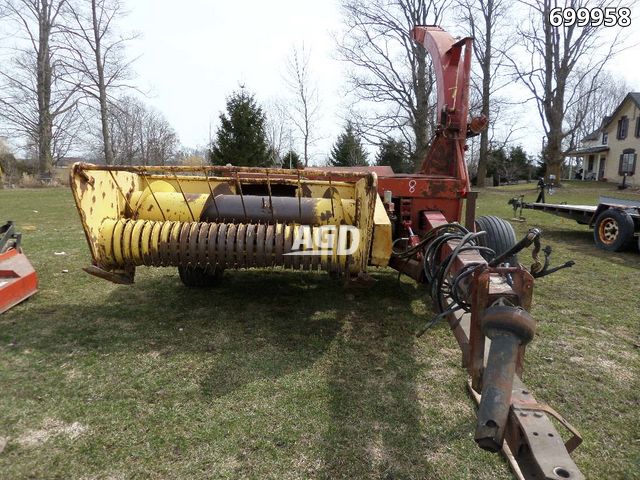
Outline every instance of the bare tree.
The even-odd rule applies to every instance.
[[[528,9],[528,19],[523,25],[517,27],[517,40],[521,48],[520,58],[527,57],[526,63],[508,55],[515,75],[528,89],[535,101],[546,136],[546,143],[543,148],[542,156],[547,168],[547,175],[554,175],[559,182],[565,154],[569,147],[569,140],[582,123],[586,110],[573,119],[572,126],[567,123],[567,113],[580,103],[590,104],[597,86],[600,73],[608,61],[621,50],[620,29],[613,40],[606,41],[603,37],[604,28],[589,24],[579,28],[576,22],[553,26],[549,19],[551,10],[559,5],[557,0],[521,0],[521,4]],[[596,1],[574,0],[570,5],[572,9],[587,8],[592,9],[617,8],[629,5],[617,0],[600,0]]]
[[[1,84],[0,117],[7,123],[7,132],[24,139],[29,144],[37,146],[38,170],[42,173],[48,172],[52,166],[56,157],[60,157],[60,150],[56,153],[57,148],[67,149],[73,141],[73,122],[78,105],[79,80],[66,69],[60,42],[61,32],[61,14],[66,0],[8,0],[4,5],[6,14],[16,27],[16,37],[15,54],[11,63],[11,69],[0,71]]]
[[[356,125],[366,140],[372,143],[378,143],[389,136],[391,132],[402,135],[411,150],[411,158],[414,164],[419,164],[426,155],[435,120],[435,102],[433,98],[435,82],[426,50],[411,39],[410,33],[415,25],[438,24],[442,19],[443,13],[451,4],[451,0],[372,0],[364,3],[359,0],[341,0],[345,29],[344,35],[338,39],[338,57],[350,65],[349,80],[350,91],[356,100],[352,115]]]
[[[176,133],[163,115],[158,111],[154,109],[147,109],[140,125],[139,139],[141,147],[141,161],[142,165],[163,165],[172,162],[174,156],[178,145],[178,138]]]
[[[304,167],[308,166],[310,156],[309,148],[317,141],[317,137],[314,133],[314,126],[318,119],[320,105],[317,87],[314,83],[310,67],[310,53],[302,43],[302,47],[294,47],[287,61],[287,75],[285,79],[293,98],[290,110],[290,118],[291,122],[300,135],[303,146],[303,157]]]
[[[112,153],[114,164],[127,165],[139,164],[144,165],[163,165],[172,161],[177,151],[178,143],[178,137],[173,129],[161,113],[154,109],[148,107],[135,97],[123,96],[116,102],[111,102],[108,109],[108,123],[109,135],[112,140]]]
[[[492,104],[499,100],[494,94],[505,85],[504,78],[499,74],[505,63],[505,53],[509,48],[509,38],[505,33],[508,29],[508,15],[511,2],[506,0],[458,0],[462,23],[467,26],[467,32],[473,39],[474,53],[479,66],[479,71],[472,79],[473,88],[479,93],[480,104],[479,108],[480,114],[495,121],[491,114]],[[490,136],[489,128],[480,133],[479,149],[477,161],[477,185],[484,186],[486,177]]]
[[[111,141],[112,156],[115,165],[129,165],[134,164],[139,154],[139,143],[137,140],[139,129],[138,125],[141,123],[144,113],[142,104],[136,99],[132,97],[124,96],[116,102],[112,102],[108,109],[108,117],[109,137]]]
[[[594,89],[589,97],[584,91],[578,96],[579,100],[567,112],[567,121],[571,128],[572,133],[567,142],[570,149],[574,149],[582,139],[600,128],[605,117],[612,114],[630,90],[624,79],[614,75],[607,71],[601,71],[597,82],[594,82]],[[576,86],[580,89],[589,88],[592,82],[588,81]]]
[[[67,3],[66,7],[70,21],[65,30],[70,61],[68,66],[83,77],[82,91],[90,99],[94,101],[100,113],[103,152],[106,164],[113,164],[114,160],[109,128],[109,105],[114,91],[127,87],[131,88],[126,82],[130,77],[130,69],[131,61],[127,61],[124,51],[125,44],[137,36],[122,36],[117,34],[117,20],[125,14],[122,3],[118,0],[78,0],[74,3]]]
[[[5,138],[1,137],[0,138],[0,155],[8,154],[11,153],[11,150],[7,144]]]
[[[292,128],[289,111],[285,102],[280,99],[274,99],[267,103],[265,110],[266,114],[265,131],[271,155],[272,155],[271,164],[280,166],[283,162],[282,158],[286,150],[291,148],[292,138]]]

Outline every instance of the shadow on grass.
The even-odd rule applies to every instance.
[[[422,366],[416,362],[414,349],[415,333],[425,318],[412,310],[411,302],[425,298],[424,289],[396,282],[395,275],[375,272],[376,283],[369,288],[347,288],[323,274],[253,271],[227,273],[220,287],[208,290],[195,290],[184,288],[175,275],[145,275],[142,270],[136,286],[115,288],[112,293],[76,304],[58,305],[55,310],[43,306],[30,312],[31,317],[46,325],[47,333],[31,337],[30,346],[64,357],[69,354],[157,354],[170,363],[172,358],[193,352],[202,354],[193,357],[210,362],[197,372],[202,402],[207,402],[231,394],[256,381],[274,381],[284,376],[309,368],[321,359],[328,396],[328,419],[321,436],[322,462],[320,478],[404,478],[427,474],[431,468],[424,452],[426,440],[421,427],[421,411],[416,390],[416,377]]]
[[[152,353],[166,357],[186,353],[198,353],[217,358],[217,368],[200,381],[204,396],[218,397],[229,393],[245,384],[264,377],[275,378],[308,366],[326,350],[340,326],[331,306],[331,293],[340,292],[340,286],[318,275],[311,279],[291,273],[234,272],[226,275],[220,286],[210,289],[188,289],[181,284],[177,276],[142,277],[134,286],[119,287],[102,299],[78,305],[58,304],[54,310],[47,307],[37,308],[30,312],[30,317],[47,318],[47,334],[34,339],[36,348],[49,351],[84,353]]]
[[[360,478],[365,479],[436,478],[425,454],[425,433],[421,424],[423,413],[420,408],[416,387],[417,381],[416,376],[421,367],[416,362],[413,352],[415,337],[415,322],[393,327],[393,319],[381,318],[376,321],[349,320],[335,341],[335,351],[329,376],[330,406],[332,421],[325,433],[323,470],[319,478]]]
[[[619,266],[629,267],[640,269],[640,257],[636,243],[630,247],[618,252],[614,252],[606,251],[597,247],[594,242],[593,235],[593,231],[585,227],[585,231],[571,230],[563,230],[546,227],[543,230],[543,244],[547,241],[558,243],[575,254],[575,258],[571,258],[577,262],[586,255],[601,260],[605,260]],[[570,259],[560,258],[559,254],[552,255],[552,267],[556,264],[563,263]]]

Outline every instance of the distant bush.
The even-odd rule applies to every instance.
[[[70,167],[55,167],[53,174],[52,183],[58,186],[69,186],[69,175]]]
[[[4,177],[3,179],[4,183],[11,185],[16,184],[22,185],[23,175],[36,176],[37,167],[24,161],[17,160],[13,154],[9,153],[0,154],[0,167],[2,170]]]
[[[28,188],[32,188],[41,187],[43,183],[39,181],[35,175],[31,175],[25,172],[24,172],[21,177],[19,184],[21,187]]]

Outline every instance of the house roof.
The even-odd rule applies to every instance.
[[[635,103],[638,108],[640,108],[640,92],[629,92],[615,110],[610,117],[606,117],[601,128],[606,128],[617,115],[622,108],[625,103],[629,99]]]
[[[604,117],[601,124],[598,128],[581,139],[582,142],[589,141],[594,141],[599,139],[600,134],[604,128],[608,126],[629,98],[640,108],[640,92],[629,92],[616,108],[614,112],[610,115]]]
[[[583,141],[594,141],[599,139],[600,138],[600,134],[605,126],[610,122],[613,117],[614,116],[606,116],[604,117],[603,117],[602,121],[599,127],[595,130],[580,140]]]
[[[605,145],[598,146],[583,148],[578,148],[567,152],[567,156],[581,156],[587,154],[597,153],[609,151],[609,147]]]
[[[584,137],[583,137],[581,141],[591,141],[598,140],[601,129],[601,127],[600,127]]]

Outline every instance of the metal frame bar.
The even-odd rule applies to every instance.
[[[10,221],[3,225],[0,229],[0,253],[5,252],[9,248],[8,246],[10,241],[15,240],[13,248],[19,249],[20,243],[21,235],[15,232],[15,227],[14,222]]]
[[[232,178],[237,175],[242,174],[246,174],[251,178],[260,178],[260,176],[269,172],[271,176],[277,175],[292,179],[301,178],[304,173],[304,178],[315,179],[321,178],[344,179],[350,181],[355,178],[366,178],[375,172],[368,172],[348,171],[348,172],[325,170],[310,168],[293,170],[274,168],[242,167],[234,166],[213,166],[209,167],[195,166],[178,166],[174,165],[166,166],[130,166],[98,165],[81,162],[74,164],[73,169],[83,171],[122,171],[141,174],[149,174],[150,172],[167,173],[175,174],[181,172],[187,173],[208,172],[217,172],[228,173],[227,178]],[[216,175],[209,175],[213,177]]]
[[[584,478],[569,454],[581,441],[579,434],[557,412],[537,402],[521,379],[524,357],[524,347],[518,351],[511,401],[511,412],[508,418],[503,453],[513,467],[516,474],[527,480],[568,478],[579,480]],[[533,279],[525,270],[518,267],[502,268],[492,268],[488,266],[477,270],[471,283],[472,310],[470,314],[450,314],[447,320],[463,353],[463,365],[469,373],[473,396],[479,400],[482,390],[482,377],[485,365],[489,341],[482,333],[480,325],[480,315],[495,298],[507,295],[516,299],[523,308],[529,308],[531,304]],[[486,262],[479,254],[471,251],[462,253],[455,262],[453,271],[459,270],[471,263]],[[566,445],[546,414],[552,411],[554,417],[559,418],[574,436]],[[429,230],[448,223],[445,217],[439,212],[424,212],[423,217]],[[505,271],[514,275],[514,288],[491,281]],[[452,239],[443,247],[442,257],[450,255],[459,242]]]
[[[194,222],[196,222],[196,220],[190,205],[187,199],[179,179],[177,175],[175,173],[173,176],[181,193],[189,212],[192,220]]]

